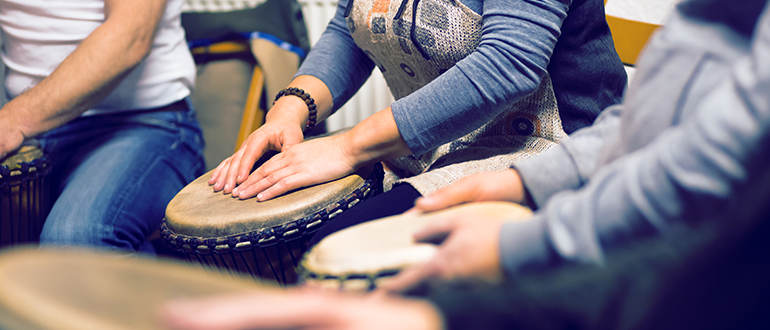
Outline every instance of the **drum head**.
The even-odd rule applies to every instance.
[[[230,277],[175,263],[114,255],[80,251],[20,250],[0,254],[0,329],[160,329],[157,323],[159,307],[169,300],[272,289],[248,279]]]
[[[181,190],[169,203],[166,210],[166,223],[169,229],[177,234],[191,236],[209,238],[222,237],[242,234],[282,225],[319,211],[349,195],[364,185],[365,181],[360,175],[355,174],[330,182],[294,191],[264,202],[258,202],[256,198],[241,200],[214,190],[208,183],[211,176],[210,172],[200,177]]]
[[[413,237],[415,232],[425,227],[429,222],[450,217],[488,217],[513,221],[529,218],[532,214],[531,210],[518,204],[501,202],[485,202],[479,203],[465,204],[444,210],[423,214],[408,214],[389,217],[357,225],[335,233],[320,241],[306,256],[302,263],[305,279],[313,279],[322,280],[326,278],[343,281],[349,278],[365,278],[373,279],[379,276],[391,275],[406,267],[426,262],[436,253],[436,245],[414,242]]]

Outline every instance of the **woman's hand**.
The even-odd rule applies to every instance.
[[[214,171],[208,183],[213,186],[214,191],[224,191],[224,193],[231,193],[233,189],[247,179],[255,163],[266,151],[273,150],[282,152],[301,142],[304,137],[303,133],[309,116],[307,104],[300,98],[292,95],[279,98],[267,114],[265,123],[248,137],[234,155],[222,161]],[[317,109],[317,121],[321,122],[330,114],[332,105],[332,96],[326,85],[319,79],[312,76],[303,75],[295,78],[289,86],[303,89],[314,98]]]
[[[232,190],[232,196],[244,199],[256,196],[259,201],[264,201],[298,188],[309,186],[333,180],[352,173],[357,169],[358,162],[351,158],[347,149],[351,144],[346,140],[350,137],[346,133],[333,136],[311,140],[291,147],[276,155],[262,165],[236,188]]]
[[[218,167],[214,170],[208,183],[213,186],[214,191],[220,191],[224,190],[224,193],[231,193],[236,186],[246,181],[253,166],[258,159],[267,151],[272,150],[281,152],[303,141],[303,134],[301,126],[294,121],[283,119],[279,119],[267,122],[250,135],[235,154],[221,162]]]

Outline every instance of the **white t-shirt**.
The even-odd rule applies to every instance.
[[[9,99],[15,97],[34,86],[51,73],[87,36],[104,22],[104,0],[0,0],[0,27],[2,31],[3,48],[0,56],[8,68],[4,86]],[[182,99],[190,94],[195,80],[195,66],[186,42],[180,19],[183,0],[169,0],[167,9],[161,22],[151,52],[125,79],[112,93],[85,115],[98,113],[161,107]]]

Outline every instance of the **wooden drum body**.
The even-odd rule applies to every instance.
[[[180,264],[100,253],[80,251],[32,250],[19,250],[3,253],[0,257],[0,328],[7,330],[27,330],[34,329],[49,330],[162,329],[158,321],[160,306],[171,300],[240,293],[261,292],[276,290],[256,283],[251,279],[226,276]]]
[[[353,226],[335,233],[325,238],[310,250],[301,263],[301,275],[304,282],[312,286],[355,291],[372,290],[404,268],[426,262],[436,253],[437,248],[434,244],[414,243],[413,234],[426,226],[429,222],[450,217],[481,217],[515,221],[528,218],[532,213],[529,209],[518,204],[499,202],[485,202],[481,203],[466,204],[435,212],[423,214],[406,214],[389,217]]]
[[[180,191],[167,207],[166,216],[161,226],[161,236],[169,247],[182,254],[190,261],[210,267],[245,273],[284,284],[295,283],[297,279],[296,270],[301,257],[307,250],[307,244],[311,236],[330,219],[381,191],[382,169],[379,164],[335,181],[297,190],[265,202],[259,202],[255,199],[240,200],[220,192],[215,194],[207,182],[212,173],[205,174]]]
[[[36,141],[31,141],[25,143],[18,151],[6,157],[0,165],[0,247],[27,242],[37,242],[44,222],[50,210],[49,195],[45,178],[51,168],[50,161]]]

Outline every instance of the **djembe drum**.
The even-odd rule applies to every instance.
[[[0,165],[0,247],[22,243],[38,241],[42,226],[50,210],[48,191],[45,178],[51,168],[50,161],[37,141],[31,140],[24,143],[20,149],[7,156]]]
[[[437,247],[432,244],[414,242],[413,234],[426,226],[429,222],[450,217],[484,217],[515,221],[528,218],[532,213],[529,209],[518,204],[501,202],[486,202],[466,204],[435,212],[422,214],[405,214],[384,218],[350,227],[326,237],[310,250],[301,263],[300,271],[303,282],[310,286],[349,291],[363,291],[372,290],[405,268],[426,262],[435,254]]]
[[[8,330],[109,329],[160,329],[158,313],[161,305],[171,300],[196,298],[215,295],[257,292],[270,292],[278,289],[256,283],[250,278],[228,276],[173,262],[124,257],[111,254],[80,251],[32,250],[19,250],[0,254],[0,329]]]
[[[296,283],[296,268],[302,256],[307,250],[307,244],[311,236],[328,221],[348,209],[380,192],[382,179],[382,167],[378,164],[352,175],[330,182],[297,190],[264,202],[258,202],[254,199],[240,200],[221,193],[215,193],[207,182],[212,174],[206,173],[179,192],[169,204],[166,210],[166,216],[161,225],[161,236],[168,246],[185,256],[189,261],[210,267],[249,274],[253,276],[286,284]]]

